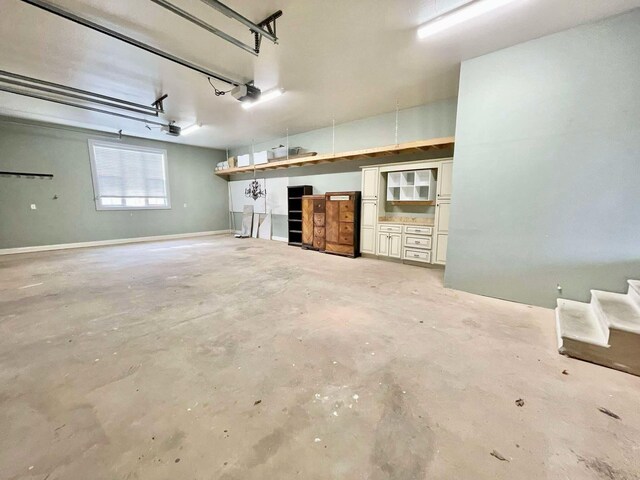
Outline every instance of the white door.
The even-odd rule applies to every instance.
[[[362,227],[361,230],[361,245],[360,247],[361,253],[374,254],[376,253],[375,234],[375,229]]]
[[[378,168],[363,168],[362,171],[362,199],[377,199],[378,193],[378,179],[379,175]]]
[[[377,221],[377,202],[369,200],[367,201],[362,201],[361,224],[362,228],[375,228]]]
[[[377,253],[378,255],[389,256],[389,234],[384,232],[378,232]]]
[[[437,199],[450,199],[452,191],[452,176],[453,162],[451,161],[440,162],[440,165],[438,175],[438,192]]]
[[[402,234],[389,234],[389,243],[388,252],[389,250],[388,256],[395,258],[401,258],[402,238]]]
[[[434,260],[435,264],[445,265],[446,263],[447,250],[448,240],[448,234],[438,234],[436,237],[436,250]]]
[[[450,202],[438,202],[436,206],[436,230],[438,234],[444,233],[448,233],[449,222],[450,212]]]

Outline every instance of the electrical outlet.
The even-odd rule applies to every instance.
[[[37,208],[36,204],[31,204],[30,206],[31,210],[36,210]]]

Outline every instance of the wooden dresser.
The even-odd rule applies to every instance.
[[[306,249],[312,249],[322,251],[325,249],[325,195],[305,195],[302,199],[302,247]]]
[[[356,191],[349,192],[327,192],[325,195],[325,252],[352,257],[357,257],[360,253],[359,249],[360,215],[360,192]]]

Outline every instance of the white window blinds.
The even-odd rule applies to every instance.
[[[90,140],[89,144],[90,148],[96,206],[98,210],[115,209],[145,209],[170,208],[167,175],[167,156],[165,150],[146,148],[134,146]]]

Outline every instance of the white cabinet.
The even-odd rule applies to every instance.
[[[382,256],[387,256],[393,258],[401,258],[402,246],[402,242],[401,225],[380,225],[377,238],[377,255]]]
[[[376,166],[375,168],[362,168],[362,199],[365,200],[370,199],[375,200],[378,196],[378,190],[379,170]]]
[[[448,233],[449,222],[450,214],[450,202],[446,201],[439,201],[436,206],[436,230],[438,234]]]
[[[442,265],[446,264],[446,258],[448,242],[448,232],[450,212],[450,201],[438,201],[436,206],[435,229],[436,227],[435,246],[435,253],[433,263]]]
[[[409,170],[405,171],[389,172],[387,178],[387,182],[386,201],[431,201],[435,199],[436,183],[434,173],[435,169],[421,169],[419,170]]]
[[[446,234],[441,235],[439,233],[436,237],[436,246],[435,255],[433,263],[436,264],[445,265],[446,263],[447,250],[448,240],[448,235]]]
[[[445,161],[440,163],[438,177],[438,192],[437,197],[439,200],[450,199],[452,192],[452,179],[453,161]]]
[[[362,200],[361,221],[361,240],[360,249],[362,253],[372,254],[376,254],[376,239],[377,213],[377,202],[374,200]]]
[[[361,253],[370,254],[376,254],[376,237],[375,229],[366,228],[362,228],[361,231],[360,247]]]

